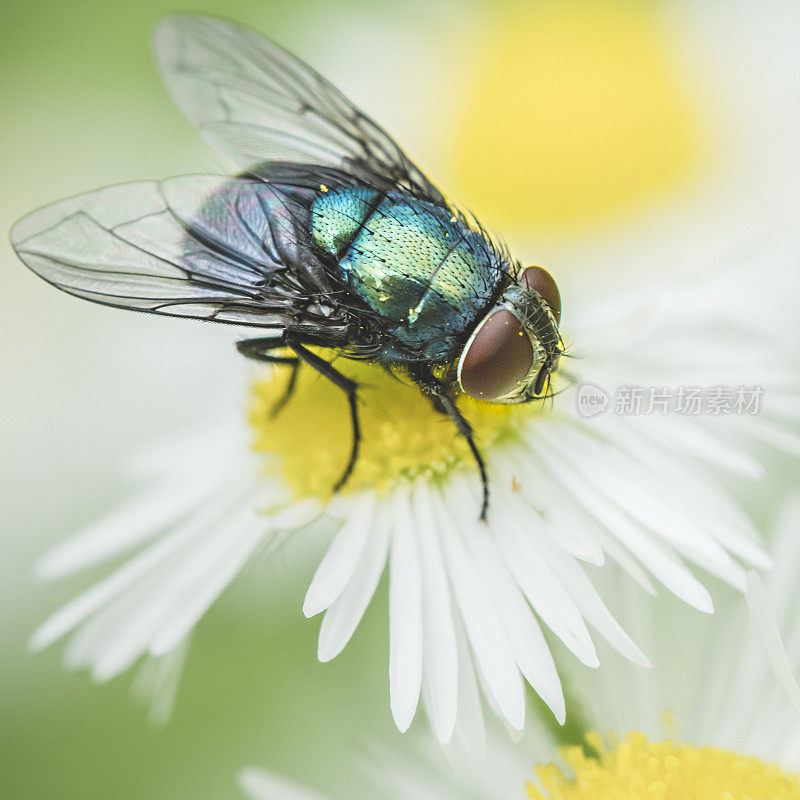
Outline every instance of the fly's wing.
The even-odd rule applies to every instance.
[[[50,205],[21,219],[11,231],[12,245],[21,259],[40,277],[67,293],[106,305],[161,314],[264,327],[283,327],[288,316],[314,324],[330,317],[324,273],[314,274],[315,260],[298,229],[305,210],[302,198],[271,184],[244,178],[224,178],[203,175],[174,178],[159,182],[141,182],[109,187]],[[286,264],[306,263],[307,274]]]
[[[224,20],[197,16],[174,16],[161,21],[156,34],[156,54],[164,80],[178,106],[213,147],[228,156],[246,170],[269,161],[294,161],[341,169],[362,180],[398,187],[444,206],[446,200],[392,138],[315,70],[274,43],[245,28]]]

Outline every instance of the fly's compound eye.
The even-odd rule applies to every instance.
[[[520,278],[520,284],[524,286],[529,290],[536,291],[549,306],[555,318],[556,322],[560,322],[561,304],[560,293],[555,281],[548,271],[541,267],[537,266],[532,266],[525,269]]]
[[[502,397],[510,392],[528,375],[533,363],[534,354],[533,347],[518,318],[508,309],[502,308],[490,314],[471,336],[460,359],[458,377],[462,390],[471,397],[482,400],[493,400]]]

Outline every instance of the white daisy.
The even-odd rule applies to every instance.
[[[433,740],[416,738],[412,747],[373,748],[368,758],[351,754],[355,769],[331,796],[353,797],[359,771],[366,778],[374,798],[423,798],[427,800],[470,797],[476,800],[529,796],[533,800],[568,800],[724,798],[732,800],[798,800],[800,793],[800,695],[790,670],[800,668],[800,626],[797,619],[800,498],[787,505],[770,550],[777,567],[769,576],[766,590],[754,573],[750,573],[748,602],[758,630],[770,630],[764,650],[755,639],[744,601],[732,595],[720,608],[728,628],[724,640],[717,620],[694,616],[688,626],[681,625],[681,646],[664,647],[659,669],[643,672],[620,661],[612,670],[618,680],[609,682],[595,672],[580,689],[584,698],[585,746],[558,747],[550,730],[534,725],[520,744],[514,746],[505,736],[490,735],[486,761],[461,760],[456,771],[443,762]],[[239,775],[242,788],[255,800],[324,800],[325,796],[263,769],[248,768]],[[654,641],[666,642],[674,636],[673,603],[670,599],[645,602],[631,596],[623,608]],[[770,608],[775,611],[791,657],[780,643]],[[697,642],[709,643],[707,648],[692,646]]]
[[[590,568],[611,559],[650,594],[659,583],[697,610],[712,612],[711,596],[689,565],[700,567],[736,589],[744,590],[746,568],[770,566],[750,522],[702,462],[757,478],[761,468],[748,447],[753,436],[797,454],[800,444],[784,423],[800,410],[794,374],[782,364],[782,349],[739,315],[736,300],[747,296],[749,271],[727,270],[640,288],[610,287],[580,300],[580,284],[568,290],[575,306],[564,324],[574,344],[566,391],[544,406],[500,407],[473,402],[463,405],[487,457],[492,492],[487,524],[478,520],[481,487],[465,444],[415,390],[366,365],[353,367],[370,387],[363,393],[364,444],[354,475],[342,495],[329,496],[347,450],[349,432],[344,402],[328,383],[301,373],[295,397],[275,420],[268,412],[286,383],[283,374],[256,379],[250,417],[257,456],[249,454],[240,425],[157,446],[138,468],[150,476],[146,490],[116,511],[65,542],[41,560],[39,575],[56,578],[136,550],[127,562],[57,612],[33,635],[33,647],[40,649],[71,633],[65,656],[69,666],[90,667],[97,681],[119,674],[142,655],[163,656],[183,642],[197,621],[254,554],[273,548],[322,517],[335,533],[306,594],[304,614],[322,615],[318,657],[325,662],[340,653],[356,629],[386,567],[389,574],[389,683],[392,714],[401,731],[409,728],[421,695],[439,741],[449,742],[458,723],[465,736],[480,737],[483,724],[478,686],[494,710],[517,731],[525,725],[525,680],[564,722],[564,698],[544,627],[588,667],[599,665],[593,633],[636,664],[648,665],[648,659],[609,611],[590,580]],[[764,391],[759,415],[617,415],[613,408],[589,418],[575,400],[584,379],[612,394],[617,386],[759,386]],[[732,302],[714,302],[724,292]]]

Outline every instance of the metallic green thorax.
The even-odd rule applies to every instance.
[[[312,232],[317,245],[337,259],[343,283],[383,319],[387,331],[399,341],[397,358],[408,358],[404,351],[424,360],[435,361],[448,358],[494,300],[506,275],[501,258],[484,236],[470,229],[446,208],[398,193],[381,194],[365,187],[345,187],[329,191],[323,190],[312,207]]]

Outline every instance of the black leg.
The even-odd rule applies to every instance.
[[[448,416],[455,424],[458,431],[466,440],[478,468],[482,484],[482,501],[480,519],[485,521],[488,509],[489,497],[489,491],[488,478],[483,458],[475,442],[471,426],[451,398],[442,384],[430,374],[415,373],[414,377],[423,388],[430,394],[432,403],[435,410]]]
[[[280,397],[274,403],[270,411],[270,417],[275,418],[281,412],[288,402],[293,394],[295,389],[301,361],[297,357],[289,362],[285,362],[291,364],[291,370],[288,382],[284,391]]]
[[[338,491],[344,486],[351,474],[358,456],[360,440],[360,429],[357,405],[357,394],[358,384],[345,376],[337,370],[329,363],[294,339],[291,334],[287,332],[284,343],[295,352],[299,359],[315,369],[321,374],[345,392],[349,402],[351,418],[353,439],[350,457],[342,475],[334,487],[334,491]]]
[[[270,350],[287,346],[282,335],[270,337],[265,337],[243,340],[236,343],[238,352],[247,357],[263,363],[290,365],[292,369],[287,387],[284,392],[273,405],[270,412],[272,418],[276,417],[288,402],[295,388],[301,359],[293,356],[280,356],[272,354]]]
[[[266,363],[279,364],[294,364],[298,359],[292,356],[281,356],[273,355],[270,351],[280,348],[287,347],[282,334],[276,336],[264,337],[241,340],[236,343],[237,351],[248,358]]]

